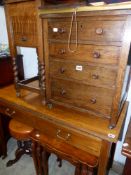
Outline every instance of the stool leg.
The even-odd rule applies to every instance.
[[[9,167],[16,163],[21,157],[24,153],[24,150],[22,148],[22,142],[18,141],[17,143],[18,147],[15,153],[15,159],[11,160],[8,161],[6,165],[8,167]]]
[[[57,158],[58,166],[61,167],[62,167],[62,158],[61,160],[58,156]]]
[[[93,175],[94,173],[93,172],[93,168],[89,167],[86,165],[82,165],[81,171],[81,175]]]
[[[49,153],[44,150],[42,152],[42,162],[44,175],[48,175],[48,161],[50,154],[51,153]]]
[[[32,155],[35,167],[36,173],[36,175],[39,175],[39,169],[37,159],[37,151],[36,153],[37,143],[34,141],[32,141]]]
[[[92,167],[88,167],[88,175],[93,175],[94,173],[94,169]]]
[[[75,175],[81,175],[81,165],[80,164],[76,166],[75,171]]]
[[[8,161],[6,165],[8,167],[12,166],[14,164],[20,159],[22,155],[26,154],[31,155],[31,147],[30,140],[28,141],[23,141],[25,142],[19,141],[17,141],[18,148],[17,149],[15,153],[15,159],[11,160]]]
[[[37,159],[39,171],[39,175],[43,175],[43,170],[42,165],[41,161],[42,163],[42,148],[38,143],[37,146],[36,150],[37,158]]]

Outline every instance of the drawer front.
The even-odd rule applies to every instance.
[[[113,95],[114,95],[114,91],[110,89],[96,87],[94,86],[89,86],[81,83],[77,83],[72,81],[61,80],[55,79],[51,81],[51,99],[54,101],[59,102],[63,104],[76,107],[87,110],[92,110],[98,113],[100,113],[104,115],[109,117],[110,115],[112,103]]]
[[[14,118],[18,116],[21,117],[19,116],[25,115],[25,113],[15,107],[11,105],[2,103],[0,101],[0,113],[4,114],[12,118]]]
[[[81,83],[93,85],[101,87],[114,88],[115,86],[116,78],[117,74],[117,70],[116,69],[112,69],[96,66],[91,66],[87,64],[89,63],[77,62],[73,62],[58,60],[60,59],[56,60],[55,59],[50,61],[50,76],[54,78],[60,78],[65,79],[76,80],[81,81]]]
[[[110,21],[100,20],[88,20],[88,18],[81,18],[79,19],[78,20],[78,40],[87,41],[110,41],[108,42],[122,41],[124,26],[124,21]],[[49,39],[62,40],[68,41],[71,23],[67,21],[63,22],[58,20],[59,21],[49,22]],[[72,28],[72,30],[71,39],[74,40],[75,38],[76,32],[76,28],[75,23]]]
[[[16,45],[21,46],[30,47],[28,46],[32,47],[36,47],[37,45],[37,36],[35,35],[19,34],[15,34],[14,37],[14,41]]]
[[[23,109],[18,106],[16,106],[7,102],[0,101],[0,113],[1,113],[7,116],[15,119],[18,120],[18,121],[28,125],[32,127],[35,127],[36,123],[35,121],[36,117],[33,113],[34,112],[26,111],[26,110],[24,107]]]
[[[7,5],[6,11],[7,9],[9,16],[10,20],[8,25],[12,26],[11,27],[11,31],[9,31],[13,34],[13,38],[16,45],[25,46],[35,47],[37,44],[37,37],[36,39],[37,33],[37,19],[36,3],[32,1],[27,1],[29,2],[22,2],[21,4],[17,3],[14,3]],[[9,28],[8,30],[10,30]]]
[[[120,47],[110,46],[111,47],[107,46],[87,45],[78,45],[77,51],[72,53],[68,51],[68,47],[67,44],[59,43],[50,43],[49,48],[49,52],[52,59],[56,57],[59,58],[69,60],[73,60],[86,61],[94,63],[110,64],[113,65],[118,64],[120,52]],[[72,43],[72,48],[76,47],[73,44]]]
[[[59,145],[62,143],[70,145],[74,147],[82,150],[91,154],[96,155],[94,156],[98,156],[100,155],[101,141],[99,138],[89,135],[90,134],[83,135],[74,131],[73,131],[69,128],[70,129],[65,128],[60,125],[55,124],[50,122],[38,119],[37,120],[37,124],[36,129],[37,129],[42,132],[45,136],[48,136],[48,140],[49,139],[51,143],[51,139],[53,144],[55,140],[58,146]],[[66,151],[65,149],[64,153]]]

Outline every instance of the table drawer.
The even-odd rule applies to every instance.
[[[32,47],[36,47],[37,45],[37,36],[35,35],[19,34],[15,34],[14,36],[14,40],[15,44],[19,46]]]
[[[88,18],[79,18],[78,20],[77,18],[78,24],[78,40],[87,41],[109,41],[109,42],[122,41],[123,34],[125,21],[116,21],[110,20],[106,21],[104,20],[98,20],[94,19],[92,20],[88,20]],[[57,40],[68,41],[71,24],[70,22],[65,20],[63,23],[61,20],[53,21],[53,20],[49,22],[49,39],[53,39]],[[71,39],[74,40],[76,39],[76,28],[75,23],[72,28]]]
[[[37,22],[36,16],[33,10],[27,17],[27,10],[25,13],[25,16],[19,16],[21,15],[16,16],[12,16],[11,18],[12,22],[13,34],[15,44],[19,46],[29,46],[27,47],[31,46],[33,47],[37,46],[37,25],[36,20]]]
[[[101,88],[93,86],[89,86],[81,83],[77,83],[72,81],[59,79],[53,79],[51,82],[51,99],[54,101],[62,103],[60,104],[76,107],[82,109],[88,110],[92,110],[95,112],[100,113],[104,115],[109,117],[110,115],[112,105],[112,101],[114,93],[115,92],[111,89]]]
[[[72,131],[69,127],[69,129],[57,124],[42,120],[41,122],[40,118],[37,122],[36,129],[37,129],[49,139],[52,144],[55,142],[58,145],[60,145],[62,143],[70,145],[76,148],[80,149],[96,156],[98,156],[100,155],[101,143],[101,139],[100,139],[89,134],[83,135],[74,131]],[[56,144],[52,146],[56,147]],[[67,150],[63,151],[66,152],[66,151]]]
[[[110,46],[111,47],[107,46],[89,45],[79,44],[77,49],[76,52],[69,52],[67,44],[59,43],[50,43],[49,46],[49,50],[50,56],[52,59],[56,57],[61,59],[72,60],[87,61],[93,63],[111,64],[113,65],[118,64],[119,60],[120,50],[121,49],[120,47]],[[75,46],[74,47],[73,43],[71,47],[74,48]]]
[[[0,103],[0,113],[4,114],[10,117],[14,117],[15,114],[16,116],[16,109],[13,107],[9,107],[11,106],[5,105]]]
[[[112,68],[107,68],[96,66],[91,66],[87,64],[89,63],[65,61],[58,59],[56,60],[54,59],[50,61],[50,76],[56,78],[68,79],[72,80],[81,81],[81,83],[93,85],[101,87],[114,88],[115,86],[117,74],[117,70]]]

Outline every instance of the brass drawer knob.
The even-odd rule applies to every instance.
[[[58,31],[58,32],[62,34],[66,32],[67,31],[63,28],[59,28]]]
[[[94,79],[99,79],[99,75],[95,74],[93,74],[92,77]]]
[[[66,92],[63,88],[60,93],[61,93],[62,96],[66,94]]]
[[[27,37],[23,37],[22,36],[21,41],[26,42],[27,41]]]
[[[59,55],[60,54],[62,55],[66,53],[66,50],[64,49],[60,49],[59,51]]]
[[[60,73],[63,74],[65,72],[65,68],[61,67],[60,69]]]
[[[101,28],[97,28],[96,30],[96,34],[101,35],[103,34],[103,29]]]
[[[11,117],[15,114],[15,113],[14,109],[12,112],[8,107],[5,111],[5,114]]]
[[[61,136],[61,130],[59,130],[61,129],[57,130],[57,132],[56,136],[60,139],[65,141],[69,140],[69,139],[71,136],[72,135],[68,133],[64,136],[66,137]]]
[[[97,99],[94,98],[90,99],[90,102],[93,104],[97,103],[96,102],[96,100]]]
[[[95,51],[93,54],[93,57],[96,58],[100,58],[100,53]]]

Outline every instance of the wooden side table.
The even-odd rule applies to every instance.
[[[131,119],[127,130],[127,131],[126,135],[125,140],[122,147],[122,153],[125,157],[126,155],[126,161],[123,173],[123,175],[130,175],[131,173]]]

